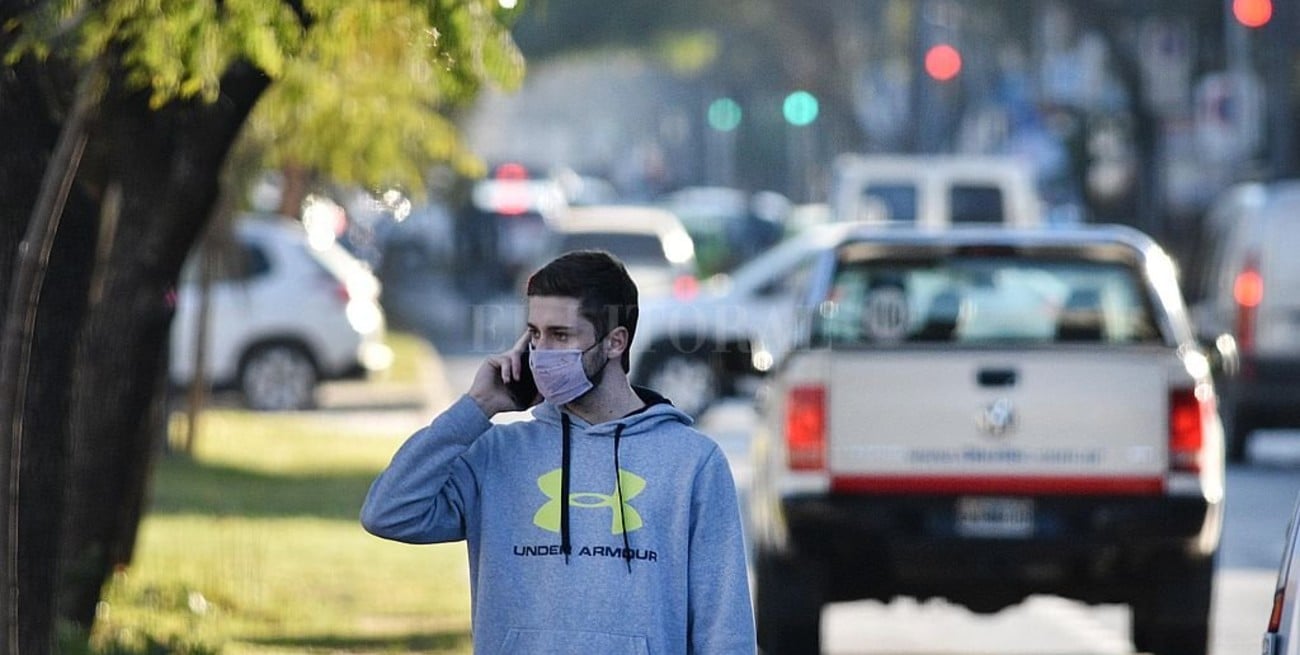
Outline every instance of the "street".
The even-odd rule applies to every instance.
[[[1128,637],[1128,609],[1120,605],[1092,606],[1056,597],[1042,596],[992,615],[977,615],[960,607],[937,601],[921,603],[906,598],[887,604],[871,601],[833,604],[824,611],[822,627],[826,652],[835,655],[937,655],[960,654],[1110,655],[1134,652]],[[1287,519],[1300,488],[1300,432],[1271,431],[1259,433],[1252,443],[1252,463],[1229,467],[1226,520],[1217,581],[1211,655],[1234,655],[1257,652],[1271,605],[1273,587]],[[712,408],[696,426],[719,442],[728,456],[742,497],[749,479],[748,438],[756,417],[747,399],[729,399]],[[457,394],[467,388],[481,355],[443,355],[441,365],[447,393]]]

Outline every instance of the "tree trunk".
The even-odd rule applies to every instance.
[[[102,59],[82,71],[71,109],[66,117],[52,155],[44,171],[13,269],[0,338],[0,421],[6,437],[0,447],[0,516],[3,526],[4,564],[0,572],[0,623],[5,653],[50,652],[54,645],[54,585],[58,577],[57,546],[59,542],[60,493],[65,472],[63,420],[67,401],[63,394],[70,372],[68,352],[57,344],[75,339],[76,320],[68,320],[81,312],[84,293],[76,293],[86,278],[74,267],[45,286],[50,263],[65,263],[53,253],[58,242],[81,242],[75,237],[60,239],[59,228],[86,145],[89,127],[104,74]]]
[[[80,170],[63,209],[45,212],[61,221],[44,262],[37,237],[20,247],[23,235],[42,231],[28,226],[46,168],[56,171],[54,148],[72,94],[64,61],[18,61],[0,79],[0,176],[5,190],[0,196],[0,272],[0,306],[20,308],[4,324],[11,362],[30,361],[23,377],[19,365],[4,366],[3,432],[0,446],[0,539],[6,558],[0,569],[0,654],[53,652],[59,618],[89,630],[102,585],[115,564],[128,562],[143,507],[155,443],[164,425],[157,388],[164,372],[171,313],[170,296],[184,258],[208,219],[223,158],[269,80],[255,69],[237,66],[224,78],[223,95],[215,104],[179,103],[151,112],[145,96],[112,84],[103,101],[103,117],[92,127]],[[35,322],[19,321],[33,310],[27,299],[35,297]],[[31,341],[24,361],[23,339]]]
[[[308,194],[311,182],[311,174],[309,170],[299,165],[293,164],[287,164],[282,167],[281,197],[278,207],[278,213],[291,218],[300,219],[302,215],[303,204]]]
[[[177,103],[155,112],[149,109],[146,96],[116,88],[105,104],[101,158],[102,188],[120,189],[120,212],[107,201],[100,253],[88,313],[77,349],[77,376],[72,392],[70,465],[62,553],[66,568],[59,592],[59,615],[88,630],[92,623],[102,585],[115,566],[129,563],[164,420],[159,414],[160,385],[165,383],[168,339],[173,308],[171,294],[185,257],[206,227],[217,195],[222,163],[248,114],[268,83],[266,78],[252,68],[240,68],[224,77],[222,98],[213,104]]]

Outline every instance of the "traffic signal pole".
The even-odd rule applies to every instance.
[[[1273,175],[1279,178],[1296,176],[1297,171],[1296,140],[1296,100],[1290,78],[1297,63],[1294,41],[1295,30],[1300,28],[1300,10],[1294,0],[1274,2],[1274,14],[1270,23],[1262,28],[1266,59],[1264,77],[1265,81],[1269,168]]]

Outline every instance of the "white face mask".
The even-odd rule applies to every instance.
[[[557,406],[565,405],[579,398],[594,388],[595,384],[586,374],[583,364],[583,357],[586,352],[600,344],[600,339],[595,344],[585,349],[535,349],[530,346],[529,363],[539,393],[548,401]]]

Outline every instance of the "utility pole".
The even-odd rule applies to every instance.
[[[1264,45],[1267,62],[1265,72],[1268,160],[1270,172],[1277,178],[1292,177],[1297,173],[1296,136],[1296,100],[1294,96],[1292,80],[1297,62],[1297,49],[1294,43],[1295,30],[1300,28],[1300,8],[1292,1],[1274,2],[1274,17],[1263,29]]]

